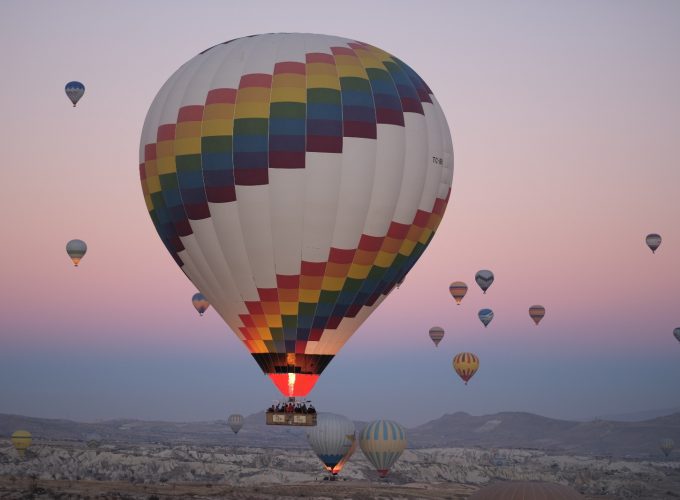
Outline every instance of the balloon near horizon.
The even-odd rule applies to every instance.
[[[413,69],[396,57],[363,42],[332,36],[309,34],[266,34],[237,39],[208,48],[179,68],[162,87],[148,111],[141,138],[139,171],[145,202],[157,232],[172,258],[239,338],[261,368],[285,397],[305,396],[347,340],[412,268],[432,239],[449,201],[453,172],[452,138],[443,112],[428,86]]]

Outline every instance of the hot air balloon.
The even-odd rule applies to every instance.
[[[673,329],[673,334],[676,339],[680,342],[680,327]]]
[[[81,99],[84,94],[85,90],[85,86],[81,83],[77,81],[70,81],[65,86],[65,92],[70,101],[73,103],[73,107],[76,107],[77,102]]]
[[[459,305],[467,292],[468,288],[466,284],[460,281],[456,281],[451,283],[449,287],[450,293],[455,300],[458,306]]]
[[[81,240],[77,239],[73,239],[67,243],[66,248],[67,253],[77,268],[79,263],[85,254],[87,250],[87,246],[85,242]]]
[[[664,454],[667,458],[674,448],[674,441],[669,438],[665,438],[660,441],[659,447]]]
[[[31,446],[32,442],[32,436],[30,432],[23,430],[16,430],[11,436],[11,441],[21,459],[25,457],[26,450]]]
[[[545,308],[540,305],[532,305],[529,309],[529,314],[532,320],[538,325],[545,315]]]
[[[652,233],[647,235],[645,240],[647,245],[652,251],[654,254],[657,249],[658,249],[661,244],[662,241],[662,237],[660,235],[655,233]]]
[[[231,414],[228,418],[228,424],[233,432],[237,434],[242,427],[243,426],[244,418],[241,414]]]
[[[388,473],[390,469],[400,456],[407,445],[406,433],[403,427],[399,424],[393,421],[387,420],[378,420],[370,423],[361,431],[359,440],[360,446],[364,454],[377,470],[380,477],[385,477]]]
[[[494,276],[492,272],[488,270],[479,270],[475,276],[475,280],[485,295],[487,290],[492,284],[494,280]]]
[[[317,425],[307,430],[307,439],[313,451],[319,458],[328,472],[334,476],[338,474],[354,452],[357,445],[354,423],[346,417],[330,413],[318,413],[317,418]]]
[[[479,367],[479,359],[475,354],[467,352],[462,352],[453,357],[453,368],[463,381],[467,384],[471,377],[475,374]]]
[[[93,449],[94,449],[98,448],[101,444],[102,439],[100,435],[97,433],[88,433],[85,437],[86,444],[88,448]]]
[[[192,297],[192,303],[195,308],[201,317],[203,316],[204,312],[209,308],[210,304],[202,293],[195,293]]]
[[[436,346],[438,346],[438,345],[442,339],[445,333],[443,328],[436,326],[429,329],[429,336]]]
[[[145,201],[156,230],[176,263],[226,322],[285,397],[301,397],[308,394],[327,365],[361,324],[411,269],[430,242],[449,201],[453,171],[452,141],[444,113],[424,81],[404,62],[371,45],[334,36],[282,33],[239,38],[207,49],[179,68],[162,87],[150,108],[141,134],[140,175]]]
[[[556,483],[527,481],[501,481],[484,487],[471,495],[468,500],[559,500],[581,500],[585,498],[575,490],[570,487]]]
[[[483,323],[484,327],[487,327],[488,325],[492,320],[494,316],[493,310],[486,308],[478,310],[478,316],[481,322]]]

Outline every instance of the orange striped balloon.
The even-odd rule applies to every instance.
[[[479,367],[479,359],[475,354],[467,352],[462,352],[453,357],[453,367],[457,374],[462,378],[466,385],[470,378],[475,374]]]
[[[455,281],[450,284],[449,289],[450,293],[455,300],[458,305],[460,305],[461,301],[466,294],[468,289],[466,283],[459,281]]]
[[[545,308],[540,305],[532,305],[529,309],[529,314],[533,321],[534,321],[537,326],[545,315]]]

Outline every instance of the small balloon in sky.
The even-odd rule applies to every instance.
[[[466,386],[470,379],[477,371],[479,367],[479,359],[475,354],[467,352],[462,352],[453,357],[453,367],[456,372],[465,383]]]
[[[654,233],[651,233],[647,235],[645,240],[647,245],[652,251],[654,253],[660,246],[662,241],[662,237],[658,234]]]
[[[432,341],[434,342],[435,346],[439,346],[438,345],[442,339],[445,333],[444,329],[438,326],[435,326],[429,329],[429,336]]]
[[[199,292],[200,293],[195,293],[192,297],[192,303],[195,308],[201,317],[209,307],[210,305],[206,298],[203,294]]]
[[[494,316],[493,310],[486,308],[484,309],[479,310],[478,314],[479,320],[483,323],[484,327],[487,327],[489,323],[493,320]]]
[[[74,239],[67,242],[66,249],[67,253],[73,262],[76,267],[78,266],[80,261],[83,257],[87,251],[87,247],[86,243],[82,240],[78,239]]]
[[[540,305],[532,305],[529,309],[529,314],[533,321],[534,321],[537,326],[545,315],[545,308]]]
[[[489,270],[481,270],[476,273],[475,280],[485,295],[487,290],[492,284],[494,281],[494,274]]]
[[[70,81],[65,86],[65,92],[70,101],[73,103],[74,108],[78,102],[84,94],[85,90],[85,86],[81,82],[75,81]]]
[[[680,327],[673,329],[673,334],[676,339],[680,342]]]
[[[455,300],[458,305],[459,305],[466,294],[468,289],[466,283],[459,281],[455,281],[450,284],[449,289],[450,293]]]

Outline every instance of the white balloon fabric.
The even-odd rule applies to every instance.
[[[340,348],[394,287],[401,282],[429,244],[449,201],[453,172],[452,138],[442,110],[426,83],[403,61],[373,46],[350,39],[324,35],[281,33],[240,38],[211,47],[181,66],[163,86],[150,107],[141,135],[140,174],[145,201],[157,232],[178,265],[240,339],[284,396],[305,396]]]
[[[336,475],[340,472],[355,450],[357,443],[354,422],[343,416],[330,413],[318,413],[316,426],[310,428],[307,432],[307,438],[311,448],[331,474]]]
[[[228,424],[233,432],[237,434],[242,427],[244,422],[244,417],[239,414],[233,414],[228,417]]]

